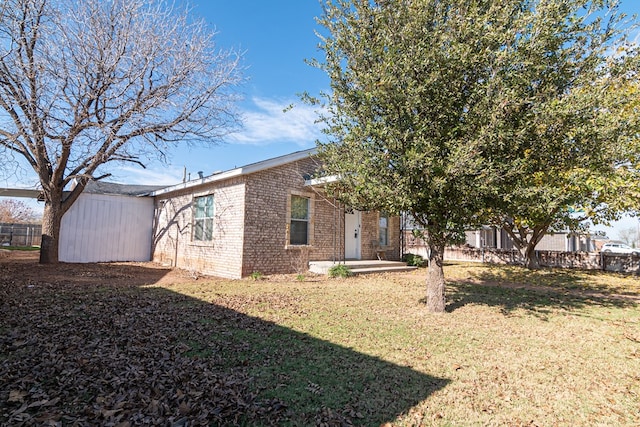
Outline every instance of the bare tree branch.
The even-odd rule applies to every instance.
[[[152,155],[164,156],[171,145],[192,141],[216,143],[240,124],[234,108],[237,85],[241,83],[240,56],[232,51],[219,50],[214,43],[214,34],[203,21],[190,16],[189,11],[163,0],[5,0],[0,7],[0,146],[23,156],[37,174],[45,196],[44,233],[55,237],[60,218],[73,203],[88,181],[110,162],[132,162],[143,166]],[[74,179],[79,183],[64,201],[62,192]],[[53,215],[52,230],[47,230],[48,215]],[[56,261],[56,248],[49,259]],[[49,251],[45,238],[43,252]]]

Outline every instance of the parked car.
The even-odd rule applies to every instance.
[[[621,243],[605,243],[602,247],[601,252],[606,253],[630,254],[637,255],[635,256],[640,256],[640,249],[631,247],[625,244]]]

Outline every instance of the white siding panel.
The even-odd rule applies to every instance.
[[[60,260],[64,262],[74,262],[149,261],[151,256],[152,227],[154,206],[152,198],[127,196],[92,194],[82,194],[62,219],[59,249]]]

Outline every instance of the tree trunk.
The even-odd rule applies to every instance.
[[[539,261],[536,255],[535,246],[530,242],[521,252],[524,258],[524,266],[528,269],[539,269],[540,267]]]
[[[444,251],[444,245],[430,244],[429,265],[427,276],[426,290],[427,302],[427,311],[434,313],[443,313],[445,310],[445,283],[443,267]]]
[[[58,201],[57,203],[48,201],[45,204],[42,220],[42,239],[40,253],[40,264],[53,264],[59,262],[59,244],[61,221],[63,214],[61,203]]]

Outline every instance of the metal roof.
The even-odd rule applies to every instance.
[[[135,185],[114,183],[101,181],[90,181],[85,188],[85,192],[93,194],[105,194],[139,196],[154,196],[194,187],[209,183],[249,174],[283,165],[312,156],[317,152],[317,148],[312,148],[250,164],[218,173],[205,177],[170,186]],[[42,190],[13,188],[0,188],[0,197],[16,197],[37,198],[42,194]]]
[[[154,196],[160,195],[198,186],[231,178],[250,174],[290,163],[299,160],[307,158],[317,153],[316,148],[308,149],[250,164],[223,172],[217,173],[209,176],[167,187],[149,194],[149,195]]]
[[[147,196],[154,191],[164,188],[166,186],[150,185],[133,185],[99,181],[90,181],[85,187],[84,192],[91,194],[120,195],[135,196]],[[12,197],[42,199],[42,190],[36,189],[12,188],[0,188],[0,197]],[[63,192],[68,194],[68,191]]]
[[[163,188],[166,186],[150,185],[138,185],[122,184],[100,181],[91,181],[87,183],[84,191],[91,194],[107,194],[118,195],[141,196],[146,196],[155,191]]]

